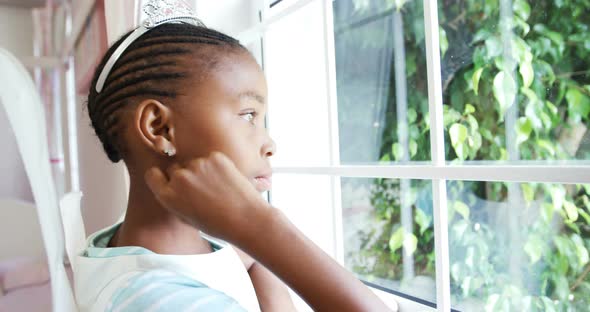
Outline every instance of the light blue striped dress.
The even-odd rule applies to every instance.
[[[112,294],[104,311],[114,312],[157,311],[246,311],[236,300],[222,292],[209,287],[201,282],[167,268],[162,269],[136,270],[126,274],[123,281]],[[82,256],[88,258],[111,258],[155,254],[151,251],[141,247],[125,247],[107,248],[108,243],[120,225],[116,225],[91,237],[87,247]],[[221,246],[210,242],[214,250],[220,250]]]

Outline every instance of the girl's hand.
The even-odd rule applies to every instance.
[[[253,220],[271,209],[267,202],[258,194],[253,185],[240,173],[231,160],[221,153],[213,152],[209,157],[196,159],[191,161],[183,167],[177,164],[170,167],[166,173],[156,167],[149,169],[145,175],[146,182],[158,201],[167,209],[178,215],[188,223],[211,235],[230,241],[242,238],[247,235]]]
[[[228,158],[220,153],[212,153],[208,158],[192,160],[184,167],[175,165],[168,169],[166,175],[158,168],[153,168],[147,171],[145,176],[146,182],[159,202],[167,209],[178,215],[186,221],[209,234],[233,243],[253,257],[263,266],[253,263],[250,270],[255,266],[261,269],[267,268],[298,293],[315,311],[390,311],[369,289],[326,254],[290,223],[280,211],[271,207],[256,191],[253,185],[242,175]],[[257,291],[257,295],[273,309],[276,295]],[[264,285],[269,281],[274,284],[278,281],[269,274],[255,274],[252,279],[260,278]]]

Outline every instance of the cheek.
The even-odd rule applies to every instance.
[[[256,155],[255,132],[249,125],[236,118],[211,118],[207,120],[193,121],[183,128],[179,128],[179,147],[186,151],[186,158],[205,157],[214,151],[222,152],[228,156],[236,165],[241,172],[245,172]]]
[[[192,118],[181,121],[177,124],[176,133],[178,148],[180,153],[184,154],[184,156],[189,159],[208,156],[213,151],[219,150],[220,144],[226,140],[219,118],[209,115],[209,118]]]
[[[242,129],[233,129],[224,131],[225,135],[223,140],[223,144],[220,145],[220,151],[224,153],[234,162],[236,166],[241,172],[246,173],[249,168],[250,170],[256,159],[256,145],[254,139],[251,134],[248,133],[249,131]]]

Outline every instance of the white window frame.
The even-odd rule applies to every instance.
[[[335,251],[334,257],[343,264],[343,255],[340,177],[408,179],[432,180],[436,267],[436,311],[451,311],[451,304],[446,181],[450,180],[469,181],[534,182],[571,184],[590,184],[590,161],[534,162],[502,163],[498,162],[467,162],[463,164],[450,164],[446,162],[444,153],[443,98],[441,79],[441,63],[439,45],[438,3],[434,0],[424,0],[425,35],[430,119],[431,162],[406,165],[364,165],[360,166],[340,165],[339,152],[338,123],[336,88],[336,77],[332,0],[289,0],[290,5],[278,5],[269,10],[269,0],[254,0],[260,4],[260,23],[235,35],[245,45],[262,38],[265,43],[265,32],[273,24],[287,17],[313,2],[322,1],[325,42],[325,58],[327,63],[326,86],[328,93],[328,98],[330,145],[329,166],[282,166],[273,168],[276,174],[305,174],[329,176],[332,190],[330,196],[333,204]],[[428,306],[376,290],[382,298],[393,297],[399,304],[401,310],[408,309],[434,310]]]

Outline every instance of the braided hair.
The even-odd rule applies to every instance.
[[[131,32],[119,39],[106,53],[96,71],[92,81],[88,98],[87,108],[92,125],[109,159],[115,163],[121,160],[125,155],[126,151],[120,135],[122,128],[122,113],[133,104],[149,98],[164,102],[180,95],[183,80],[200,78],[217,65],[222,55],[232,52],[249,52],[236,39],[209,28],[179,23],[161,25],[145,33],[130,45],[117,61],[109,74],[102,91],[97,93],[96,88],[97,80],[107,61],[117,48]]]

